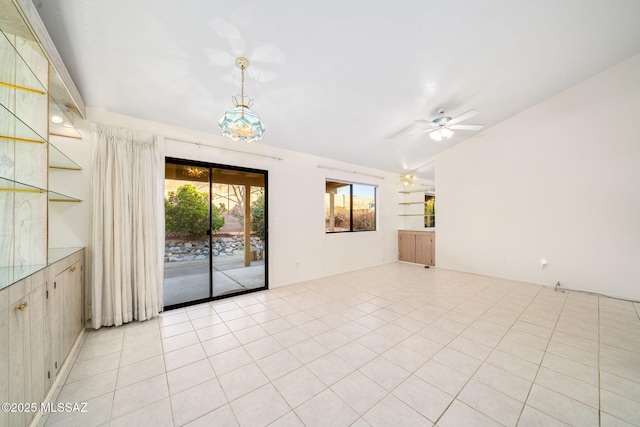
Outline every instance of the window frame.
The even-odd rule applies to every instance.
[[[334,231],[330,231],[325,223],[325,234],[336,234],[349,233],[366,232],[377,231],[377,191],[378,185],[366,183],[348,181],[337,179],[325,178],[325,216],[327,211],[326,199],[326,195],[331,193],[327,193],[327,184],[331,183],[338,184],[342,184],[349,187],[349,230]],[[374,212],[373,219],[373,229],[366,229],[354,230],[354,185],[359,186],[370,187],[373,191],[373,208]],[[326,215],[325,220],[326,222]]]

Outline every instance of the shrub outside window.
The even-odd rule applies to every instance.
[[[325,195],[325,231],[328,233],[362,231],[376,231],[376,186],[363,184],[344,182],[340,181],[326,180]]]

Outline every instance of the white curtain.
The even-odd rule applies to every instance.
[[[164,214],[163,196],[164,162],[160,138],[149,134],[92,123],[91,130],[94,150],[93,155],[92,243],[93,247],[92,268],[92,326],[97,329],[103,326],[119,325],[135,320],[146,320],[157,315],[162,309]]]

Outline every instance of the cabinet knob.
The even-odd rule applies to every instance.
[[[76,267],[71,267],[70,270],[70,272],[74,272],[76,269]]]
[[[14,308],[14,311],[22,311],[27,308],[28,304],[26,301],[25,301]]]

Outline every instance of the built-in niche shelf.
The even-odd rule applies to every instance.
[[[407,208],[398,216],[405,217],[419,217],[423,218],[423,225],[419,225],[415,220],[411,220],[412,226],[410,227],[435,227],[434,197],[435,189],[432,187],[424,187],[420,188],[402,190],[398,193],[405,195],[404,200],[398,204]],[[417,212],[413,206],[421,206],[420,212]]]

